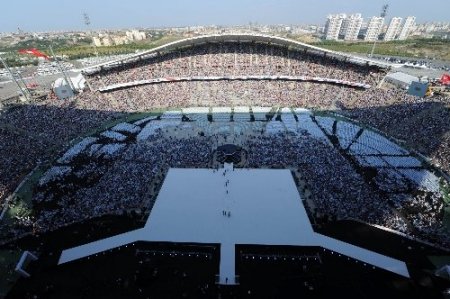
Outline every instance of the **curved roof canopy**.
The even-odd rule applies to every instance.
[[[373,65],[386,68],[391,66],[390,64],[344,53],[321,48],[293,40],[281,37],[259,34],[250,34],[223,34],[205,35],[193,37],[171,42],[144,52],[139,53],[123,59],[108,62],[86,68],[82,71],[88,74],[93,74],[102,70],[106,70],[138,61],[144,59],[154,57],[162,53],[165,53],[182,48],[208,43],[221,42],[236,42],[240,43],[249,42],[277,45],[281,47],[286,47],[297,50],[304,50],[320,54],[332,56],[338,58],[357,64],[364,64]]]

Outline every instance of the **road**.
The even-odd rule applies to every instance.
[[[0,102],[6,100],[19,94],[18,88],[14,81],[4,81],[0,83]],[[40,76],[32,78],[30,77],[24,78],[26,82],[35,82],[41,87],[38,89],[44,89],[49,91],[53,82],[58,78],[62,78],[62,74],[53,74],[55,75]],[[72,70],[67,72],[67,76],[74,77],[81,73],[77,71]]]

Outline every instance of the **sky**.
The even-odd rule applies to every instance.
[[[312,24],[323,25],[329,13],[362,13],[364,19],[380,14],[382,4],[390,4],[387,19],[394,16],[405,17],[411,15],[416,16],[418,24],[429,21],[445,21],[450,22],[450,0],[314,0],[198,0],[194,1],[186,0],[163,0],[159,1],[149,0],[36,0],[24,0],[22,1],[6,1],[0,6],[2,13],[0,19],[0,32],[16,32],[18,27],[27,32],[38,31],[79,30],[86,29],[83,19],[83,11],[89,15],[92,29],[104,29],[165,27],[205,25],[243,25],[251,22],[261,24]]]

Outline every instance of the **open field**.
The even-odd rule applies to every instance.
[[[165,36],[159,39],[153,40],[146,40],[122,45],[110,46],[94,47],[90,45],[84,45],[68,47],[62,47],[55,50],[55,55],[65,55],[72,59],[78,59],[86,57],[95,56],[95,51],[97,51],[100,56],[108,55],[112,55],[134,53],[141,50],[148,50],[162,45],[173,41],[178,40],[184,38],[181,36],[172,36]]]
[[[378,42],[376,46],[374,54],[381,55],[402,56],[407,57],[435,59],[450,61],[450,41],[431,39],[416,39],[412,40],[383,42]],[[326,41],[314,42],[313,45],[336,51],[349,52],[355,53],[370,54],[374,42],[348,42]]]
[[[166,35],[159,38],[151,38],[141,41],[139,41],[128,44],[112,46],[93,47],[89,40],[83,40],[76,44],[70,43],[66,41],[55,40],[49,41],[46,40],[42,41],[32,40],[20,43],[13,46],[9,46],[5,44],[0,44],[0,52],[6,52],[5,59],[9,66],[33,65],[37,65],[38,61],[35,57],[28,57],[28,60],[21,60],[24,56],[17,53],[18,49],[29,48],[37,48],[48,55],[50,51],[49,48],[51,44],[56,55],[59,56],[66,55],[71,60],[95,56],[96,50],[99,56],[134,53],[137,51],[148,50],[176,40],[182,39],[184,36],[174,35]],[[0,69],[4,66],[0,65]]]

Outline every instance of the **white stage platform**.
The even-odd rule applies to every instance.
[[[220,265],[220,284],[235,284],[235,244],[287,245],[302,246],[320,246],[363,262],[405,276],[410,277],[405,263],[353,245],[318,234],[313,231],[294,181],[289,170],[255,169],[233,169],[229,164],[223,169],[170,169],[150,215],[144,228],[62,251],[59,264],[68,262],[138,241],[205,243],[214,243],[221,244]]]

